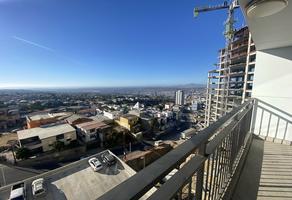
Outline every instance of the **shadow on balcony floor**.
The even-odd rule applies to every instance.
[[[238,182],[232,197],[233,200],[281,200],[292,199],[292,146],[285,145],[268,142],[254,136],[253,140]]]

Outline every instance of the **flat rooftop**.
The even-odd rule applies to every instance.
[[[89,121],[91,122],[87,122],[76,125],[76,127],[80,128],[81,129],[88,130],[95,129],[106,128],[111,127],[106,124],[102,122],[96,121]]]
[[[29,129],[22,130],[17,132],[18,138],[20,140],[29,138],[37,136],[41,139],[52,137],[57,135],[66,133],[71,132],[76,130],[70,125],[68,124],[62,124],[60,125],[56,125],[49,127],[44,128],[40,127],[33,128]]]
[[[65,117],[71,114],[72,113],[66,112],[62,112],[58,113],[52,113],[38,114],[30,116],[27,117],[32,121],[36,121],[44,119],[57,118],[61,117]]]
[[[130,120],[133,119],[137,118],[137,116],[132,114],[125,114],[120,117],[122,117]]]
[[[44,178],[46,182],[47,194],[43,199],[52,199],[61,200],[65,199],[72,200],[94,200],[98,198],[136,173],[135,171],[117,157],[114,154],[118,161],[116,165],[109,167],[103,164],[103,169],[97,172],[94,172],[89,165],[88,161],[91,157],[95,157],[100,158],[101,154],[106,152],[106,151],[100,153],[70,164],[65,166],[31,178],[25,180],[26,185],[27,189],[27,199],[33,199],[32,194],[31,185],[32,181],[38,178]],[[0,188],[0,199],[5,200],[9,198],[10,190],[12,184],[4,187]],[[141,199],[147,199],[149,192],[155,191],[152,189]],[[110,151],[107,152],[112,153]]]
[[[38,114],[30,116],[27,117],[32,121],[34,121],[44,119],[49,119],[54,117],[52,116],[51,116],[47,113],[45,114]]]

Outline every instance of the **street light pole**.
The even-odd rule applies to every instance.
[[[12,145],[12,153],[14,160],[14,165],[18,164],[17,163],[17,162],[14,149],[14,145]]]

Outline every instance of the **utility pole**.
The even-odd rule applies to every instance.
[[[3,186],[7,185],[6,184],[6,181],[4,171],[4,167],[5,166],[1,165],[0,164],[1,170],[3,181]]]
[[[131,142],[129,142],[129,152],[131,152],[132,151],[131,146]]]

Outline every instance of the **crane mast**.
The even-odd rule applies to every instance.
[[[223,114],[226,114],[227,109],[228,95],[229,84],[230,78],[228,75],[230,72],[230,67],[229,69],[231,55],[230,46],[234,38],[235,29],[234,26],[235,22],[234,17],[234,10],[240,7],[237,0],[233,0],[229,2],[225,0],[223,4],[214,6],[207,6],[194,8],[194,16],[197,17],[199,13],[212,11],[217,10],[227,9],[228,13],[227,14],[227,18],[225,22],[225,29],[224,34],[226,43],[225,46],[223,58],[223,59],[222,63],[220,58],[220,62],[221,62],[223,66],[223,78],[224,80],[222,85],[220,86],[218,83],[218,88],[220,87],[218,94],[220,94],[220,90],[222,91],[221,94],[221,102],[224,102],[224,104],[221,103],[220,106],[224,112]],[[221,78],[221,76],[219,76],[219,81]],[[217,116],[214,117],[217,118]]]

